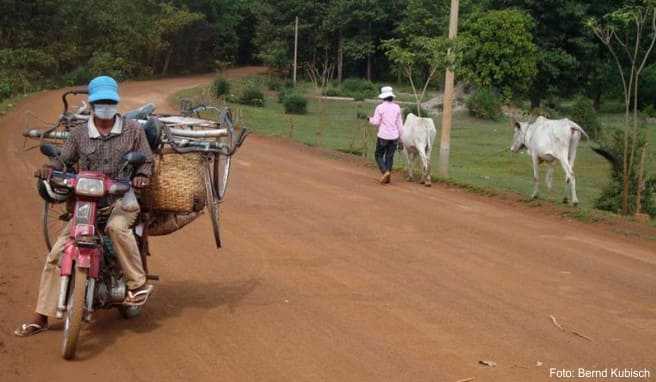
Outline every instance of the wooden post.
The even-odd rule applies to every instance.
[[[297,59],[298,37],[298,17],[296,17],[295,20],[295,29],[294,48],[293,69],[293,85],[296,86],[297,70]]]
[[[439,176],[445,178],[448,176],[450,145],[450,135],[452,124],[453,95],[454,87],[454,73],[450,68],[446,68],[445,85],[443,101],[443,109],[440,146],[439,163]],[[459,0],[451,0],[451,4],[449,28],[449,39],[454,39],[457,35],[458,22],[459,4]]]

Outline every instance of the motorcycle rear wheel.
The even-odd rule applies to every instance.
[[[72,360],[75,356],[77,345],[82,324],[82,319],[85,303],[86,282],[88,273],[88,269],[85,268],[75,267],[75,275],[69,287],[69,293],[67,310],[65,318],[64,335],[62,347],[63,358],[67,360]]]

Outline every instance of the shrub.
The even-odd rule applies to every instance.
[[[353,97],[355,101],[363,101],[366,99],[367,93],[363,92],[355,92],[357,93],[352,93],[347,96]]]
[[[602,190],[601,194],[595,203],[595,207],[599,209],[618,213],[622,213],[623,187],[623,164],[624,142],[624,131],[621,129],[614,129],[609,136],[601,145],[600,149],[606,152],[608,157],[606,159],[611,163],[611,172],[609,182]],[[641,195],[641,211],[653,217],[656,216],[656,202],[654,199],[656,195],[656,180],[650,172],[648,164],[645,164],[645,174],[644,174],[646,186]],[[629,214],[635,213],[636,201],[636,193],[638,185],[639,171],[639,161],[636,160],[629,173],[629,191],[628,200]],[[639,158],[643,148],[646,144],[646,138],[645,129],[642,127],[637,136],[635,154]]]
[[[107,75],[113,77],[115,80],[120,81],[124,80],[132,76],[133,72],[133,68],[132,64],[122,57],[117,57],[108,52],[95,52],[88,62],[89,70],[93,77],[101,75]]]
[[[502,105],[501,98],[490,90],[484,88],[480,89],[466,100],[466,105],[471,115],[482,119],[495,120],[499,119],[502,113],[501,107]]]
[[[232,94],[228,94],[227,96],[226,94],[226,101],[232,103],[239,103],[239,98],[236,96]]]
[[[226,79],[222,78],[216,78],[213,83],[212,86],[212,92],[217,98],[223,96],[225,96],[230,93],[230,84]]]
[[[72,71],[65,74],[62,78],[65,85],[69,86],[73,86],[86,84],[94,77],[86,66],[80,66]]]
[[[368,96],[370,97],[376,94],[378,90],[375,84],[370,81],[363,79],[354,78],[350,78],[343,81],[341,87],[342,91],[342,95],[358,99],[359,98],[363,99]]]
[[[259,87],[254,84],[247,84],[242,90],[242,91],[238,98],[238,102],[245,105],[263,107],[265,102],[264,95],[262,91]]]
[[[644,107],[642,111],[647,117],[651,118],[655,118],[656,116],[656,107],[653,107],[655,106],[650,104],[645,107]]]
[[[280,91],[285,85],[285,84],[279,77],[275,77],[271,76],[270,78],[269,76],[266,82],[267,88],[272,91]]]
[[[0,80],[0,101],[4,99],[9,98],[12,94],[12,88],[10,83],[2,80]]]
[[[284,98],[282,102],[284,106],[285,112],[288,114],[307,114],[307,105],[308,101],[303,95],[296,93],[288,93]]]
[[[601,124],[594,109],[592,100],[583,96],[577,96],[574,100],[571,112],[571,119],[582,127],[587,132],[590,137],[594,139],[598,138],[601,128]]]
[[[340,89],[336,87],[330,86],[325,90],[324,95],[329,97],[333,97],[340,96]]]
[[[417,116],[421,115],[421,117],[428,117],[429,115],[429,111],[424,108],[420,106],[420,108],[421,114],[418,113],[418,109],[416,104],[411,104],[413,105],[408,105],[403,108],[403,120],[404,118],[404,121],[408,114],[412,113],[413,114]]]

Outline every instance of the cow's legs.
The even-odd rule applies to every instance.
[[[421,165],[421,175],[420,182],[423,182],[425,185],[430,186],[430,182],[427,181],[426,178],[428,175],[428,162],[425,150],[425,148],[418,148],[418,153]]]
[[[534,186],[533,192],[531,196],[531,199],[536,199],[538,195],[539,189],[539,159],[536,155],[532,155],[533,172],[534,172],[533,182]]]
[[[566,192],[564,200],[564,204],[568,202],[568,197],[571,191],[571,200],[573,205],[576,206],[578,203],[578,199],[576,193],[576,182],[574,173],[572,169],[568,160],[566,159],[561,159],[560,162],[566,176]]]
[[[552,191],[553,181],[554,165],[556,165],[552,162],[548,164],[548,166],[546,176],[545,178],[548,191],[550,192]]]
[[[432,184],[432,176],[431,161],[432,149],[432,145],[428,145],[426,149],[427,169],[427,171],[424,183],[429,188]]]
[[[413,175],[414,169],[413,171],[415,155],[407,149],[409,148],[404,147],[403,151],[405,156],[406,162],[406,180],[408,181],[412,181],[413,179]]]

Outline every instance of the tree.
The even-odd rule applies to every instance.
[[[464,26],[461,41],[461,62],[459,69],[461,76],[481,87],[490,87],[498,90],[507,99],[519,95],[525,95],[529,90],[533,79],[537,73],[537,48],[533,42],[531,31],[534,25],[532,19],[526,13],[516,10],[503,10],[486,12],[474,18]]]
[[[639,147],[638,108],[640,76],[656,43],[656,2],[648,0],[639,2],[639,4],[624,7],[607,15],[602,23],[594,19],[588,20],[587,24],[603,44],[607,47],[614,59],[621,79],[624,92],[625,112],[624,143],[622,163],[623,184],[622,195],[622,214],[629,214],[629,189],[636,151]],[[646,31],[650,31],[645,48],[642,39]],[[630,114],[631,104],[633,105],[632,127],[630,123],[631,118]],[[642,173],[637,175],[640,179],[644,178]],[[638,185],[636,189],[641,190],[642,185]]]
[[[418,116],[421,117],[421,105],[427,89],[431,81],[435,79],[439,70],[444,70],[453,60],[448,57],[447,52],[453,42],[443,37],[419,37],[409,42],[406,46],[400,39],[394,39],[386,40],[382,45],[388,58],[400,68],[410,83],[412,88],[416,103]],[[419,92],[414,80],[418,74],[423,74],[424,72],[428,73],[425,78],[421,91]]]

